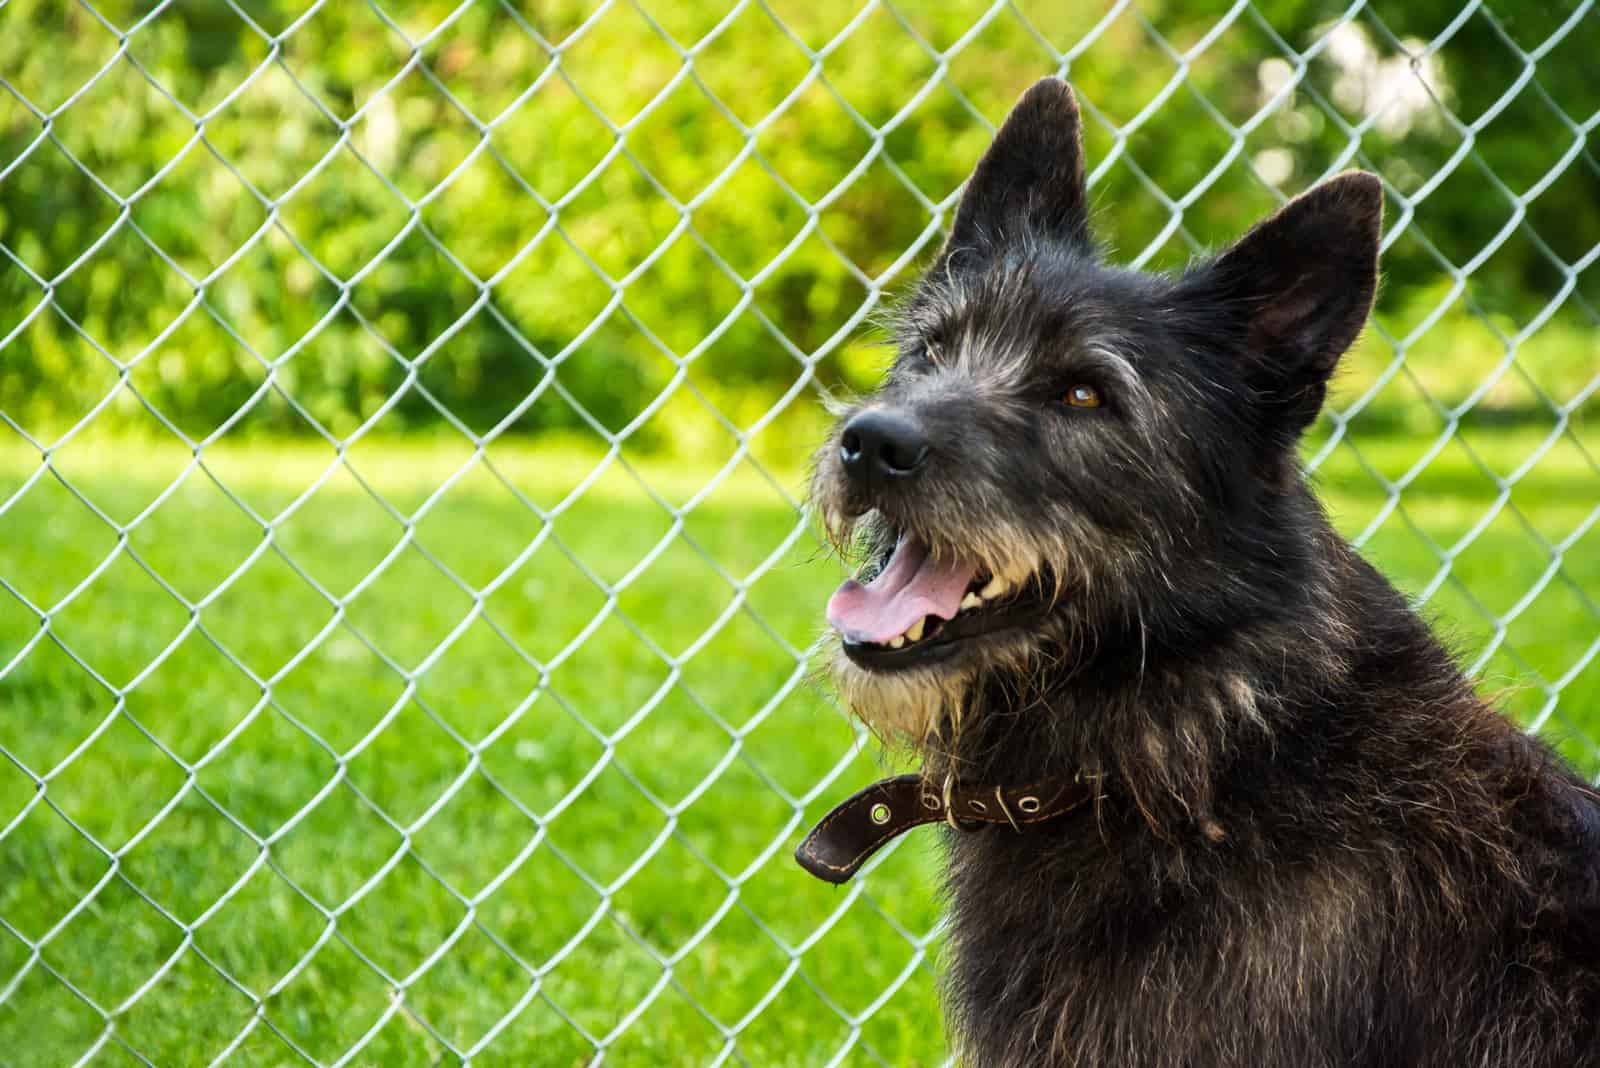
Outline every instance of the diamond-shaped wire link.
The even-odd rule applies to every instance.
[[[50,1062],[89,1064],[109,1048],[145,1064],[261,1058],[331,1065],[499,1055],[542,1063],[767,1063],[804,1040],[808,1064],[951,1062],[926,1027],[941,929],[919,846],[891,848],[840,894],[804,884],[785,857],[809,817],[866,767],[862,732],[843,723],[818,747],[820,699],[806,684],[817,548],[800,511],[795,444],[834,381],[862,384],[863,326],[938,243],[980,144],[1020,87],[1047,73],[1074,79],[1086,117],[1096,198],[1114,204],[1134,266],[1171,267],[1213,243],[1222,200],[1268,207],[1323,175],[1357,164],[1382,173],[1389,201],[1384,257],[1436,282],[1379,314],[1307,453],[1358,544],[1407,563],[1412,592],[1467,626],[1471,669],[1516,676],[1529,729],[1553,725],[1591,771],[1600,749],[1572,695],[1598,692],[1600,577],[1592,567],[1600,476],[1584,421],[1600,372],[1550,339],[1594,353],[1596,232],[1564,232],[1543,208],[1562,183],[1596,181],[1599,108],[1570,75],[1596,42],[1594,0],[1538,23],[1478,1],[1427,18],[1362,0],[1283,26],[1247,0],[1186,17],[1121,0],[1095,12],[1009,0],[933,6],[894,0],[549,3],[431,0],[185,6],[86,0],[74,7],[0,2],[0,329],[0,1039],[24,1029]],[[1486,147],[1518,121],[1550,131],[1540,168],[1502,175]],[[1499,221],[1466,243],[1439,202],[1469,181]],[[7,184],[62,206],[52,243],[7,216]],[[1471,332],[1486,362],[1464,386],[1433,357]],[[715,445],[686,479],[655,447],[689,432]],[[1515,310],[1496,302],[1497,258],[1516,255],[1528,274]],[[1459,79],[1504,77],[1466,115]],[[1212,140],[1173,160],[1178,122]],[[1534,565],[1479,579],[1509,547]],[[255,432],[271,432],[271,471],[256,470]],[[1493,436],[1515,396],[1521,436]],[[870,975],[841,975],[839,958],[879,962]],[[186,410],[184,384],[207,392],[205,413]],[[522,445],[528,427],[554,432],[550,448]],[[1478,499],[1439,486],[1453,478],[1481,485]],[[330,210],[357,221],[331,238]]]

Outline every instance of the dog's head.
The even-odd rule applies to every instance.
[[[1153,642],[1197,640],[1266,605],[1273,582],[1291,582],[1306,553],[1279,502],[1305,498],[1294,445],[1319,410],[1334,364],[1359,332],[1374,296],[1383,193],[1376,177],[1351,172],[1326,181],[1290,203],[1219,255],[1171,277],[1105,265],[1091,237],[1078,111],[1068,86],[1050,78],[1025,93],[971,177],[944,249],[897,316],[895,362],[878,391],[844,411],[816,459],[811,502],[831,540],[863,560],[862,572],[832,595],[826,614],[838,640],[833,671],[846,702],[884,737],[919,744],[957,719],[975,682],[996,682],[1019,695],[1031,686],[1063,684],[1079,666]]]

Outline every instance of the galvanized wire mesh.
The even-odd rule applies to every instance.
[[[791,470],[772,460],[774,427],[816,403],[824,371],[939,238],[959,190],[929,187],[895,140],[937,93],[987,131],[1014,90],[1038,75],[1079,73],[1128,39],[1167,73],[1154,94],[1116,113],[1079,84],[1093,151],[1091,185],[1103,196],[1143,198],[1151,221],[1127,256],[1135,265],[1170,263],[1216,237],[1197,223],[1236,180],[1271,202],[1310,182],[1286,153],[1286,117],[1317,115],[1330,145],[1319,172],[1366,164],[1384,173],[1390,202],[1384,245],[1429,262],[1445,288],[1410,322],[1376,323],[1366,343],[1375,360],[1348,384],[1307,458],[1376,487],[1378,507],[1348,523],[1358,542],[1404,534],[1423,602],[1445,591],[1470,632],[1473,669],[1517,678],[1534,728],[1560,724],[1577,757],[1598,753],[1572,695],[1593,692],[1590,668],[1600,644],[1596,575],[1571,568],[1600,514],[1600,484],[1581,416],[1600,382],[1591,364],[1553,386],[1529,344],[1560,315],[1584,332],[1600,323],[1590,299],[1600,242],[1555,241],[1531,221],[1531,208],[1561,179],[1600,172],[1590,143],[1600,112],[1547,90],[1541,78],[1564,46],[1593,29],[1593,0],[1567,7],[1530,41],[1493,6],[1470,1],[1426,39],[1399,36],[1382,5],[1350,4],[1300,40],[1283,36],[1274,4],[1233,3],[1181,35],[1126,0],[1064,33],[1015,2],[975,7],[962,33],[932,40],[917,5],[866,0],[822,33],[798,32],[783,5],[738,0],[687,32],[644,0],[606,0],[553,32],[539,14],[499,0],[409,11],[371,0],[395,64],[359,101],[333,100],[317,70],[338,64],[343,42],[313,36],[328,0],[289,14],[233,0],[205,14],[246,29],[257,51],[229,92],[196,105],[141,50],[176,5],[81,5],[104,48],[70,92],[46,99],[17,72],[0,68],[12,154],[0,160],[0,185],[47,159],[89,184],[104,220],[68,260],[47,264],[0,218],[0,254],[29,297],[0,338],[0,356],[26,354],[42,321],[89,349],[109,383],[58,428],[0,406],[15,478],[0,485],[0,540],[35,543],[55,538],[50,509],[87,509],[102,543],[54,586],[0,565],[10,642],[0,646],[0,718],[53,704],[40,662],[90,681],[101,702],[65,747],[37,756],[18,717],[0,735],[15,803],[0,809],[0,880],[26,892],[0,901],[0,1062],[361,1063],[398,1057],[469,1062],[776,1063],[758,1028],[799,1013],[792,1064],[940,1058],[936,1045],[875,1030],[884,1019],[929,1032],[937,923],[897,905],[909,850],[891,851],[798,929],[782,920],[785,898],[815,893],[786,857],[806,818],[857,780],[860,739],[843,731],[826,766],[798,785],[757,739],[805,693],[806,640],[758,603],[794,558],[812,549]],[[180,128],[159,166],[130,182],[101,176],[116,154],[87,153],[61,131],[112,78],[156,95]],[[164,345],[193,322],[215,324],[253,373],[230,415],[201,431],[152,397]],[[333,131],[308,167],[271,187],[216,142],[231,109],[269,80]],[[272,350],[239,325],[222,290],[231,269],[272,242],[329,294],[310,330]],[[182,294],[141,337],[107,337],[88,324],[93,305],[64,299],[115,242],[133,242]],[[152,727],[139,696],[197,644],[254,695],[197,748]],[[428,384],[428,369],[462,332],[487,321],[512,340],[532,375],[487,421],[462,416]],[[431,248],[459,288],[435,332],[407,352],[358,297],[406,242]],[[236,244],[207,263],[164,249],[139,214],[168,187],[230,182],[255,212]],[[395,213],[375,248],[344,264],[304,240],[289,218],[303,190],[333,174],[379,186]],[[331,583],[291,534],[324,496],[338,482],[395,525],[393,543],[349,585]],[[553,187],[521,178],[508,133],[542,94],[568,94],[604,132],[605,152]],[[369,341],[399,384],[342,423],[303,398],[294,374],[334,321]],[[443,99],[472,146],[423,189],[395,179],[382,145],[401,87],[421,80]],[[604,25],[639,19],[676,70],[627,115],[601,104],[575,57]],[[467,483],[493,485],[527,521],[513,553],[479,578],[422,532]],[[615,166],[639,177],[668,215],[654,248],[617,270],[571,222]],[[701,211],[748,166],[775,184],[799,221],[750,263],[733,263],[702,230]],[[111,618],[75,616],[131,565],[179,619],[133,671],[113,672],[91,647]],[[233,433],[272,406],[318,445],[312,471],[287,498],[265,506],[225,455]],[[602,292],[591,317],[555,336],[530,337],[504,296],[551,247],[575,259]],[[527,673],[526,693],[470,732],[429,691],[428,680],[480,636]],[[198,483],[214,490],[189,537],[243,517],[255,542],[200,588],[177,580],[146,534],[181,535],[158,518]],[[434,220],[458,179],[488,158],[517,186],[529,223],[512,256],[485,268],[470,236],[496,219]],[[402,501],[356,456],[410,404],[454,431],[440,476]],[[731,293],[716,325],[685,345],[634,309],[662,261],[687,243],[707,281]],[[131,410],[182,451],[155,492],[130,510],[105,504],[106,486],[138,468],[144,446],[129,446],[87,475],[61,457]],[[737,147],[687,193],[639,148],[641,128],[681,93]],[[357,610],[364,597],[415,564],[462,609],[411,655],[399,654]],[[113,836],[78,801],[82,768],[115,737],[174,776],[163,796],[125,799],[140,818]],[[497,452],[529,411],[559,404],[592,449],[580,476],[544,495]],[[647,401],[610,419],[572,382],[583,353],[607,330],[649,345],[664,368]],[[857,143],[834,182],[808,185],[776,162],[766,135],[800,102],[821,98]],[[331,672],[369,660],[393,683],[352,738],[338,739],[285,694],[309,665]],[[760,297],[806,248],[820,248],[852,288],[820,336],[797,340]],[[701,75],[737,23],[798,65],[772,108],[752,117]],[[829,66],[867,35],[912,43],[924,67],[889,113],[864,115]],[[321,767],[319,786],[263,827],[215,777],[246,747]],[[281,571],[326,614],[286,656],[265,662],[214,622],[230,597],[263,618],[291,609],[253,578]],[[1477,148],[1505,108],[1532,100],[1565,136],[1542,179],[1513,188]],[[405,720],[455,763],[441,786],[401,813],[360,772]],[[736,322],[751,325],[784,379],[753,411],[736,412],[694,372]],[[699,484],[677,493],[631,446],[686,397],[722,450]],[[584,624],[537,647],[494,607],[523,594],[528,562],[557,555],[572,586],[542,595],[593,599]],[[332,895],[285,856],[330,820],[356,820],[385,841],[380,862]],[[555,682],[609,627],[642,652],[649,693],[619,709]],[[452,28],[467,18],[491,18],[502,43],[538,60],[512,66],[492,107],[452,91]],[[1182,105],[1225,146],[1178,188],[1163,186],[1133,147],[1151,124]],[[1504,224],[1463,256],[1417,219],[1441,185],[1465,173],[1503,204]],[[862,182],[884,180],[920,221],[879,248],[868,266],[826,221]],[[1469,23],[1494,35],[1515,76],[1487,110],[1459,116],[1448,91],[1451,44]],[[589,563],[605,517],[583,504],[603,479],[619,480],[664,521],[618,572]],[[180,820],[204,829],[186,862],[237,847],[244,858],[195,901],[135,865]],[[672,558],[725,595],[709,619],[665,631],[628,602]],[[755,551],[723,552],[695,519],[737,480],[788,517]],[[1548,268],[1532,311],[1513,320],[1477,304],[1474,279],[1513,240]],[[735,628],[781,664],[769,686],[732,704],[691,678]],[[1441,393],[1419,354],[1448,324],[1474,323],[1501,353],[1462,394]],[[68,945],[102,922],[107,955],[125,951],[114,930],[136,911],[161,946],[132,979],[108,993]],[[297,996],[339,954],[377,983],[342,1031],[307,1027]],[[397,959],[371,950],[389,934],[362,910],[406,877],[447,916]],[[681,936],[659,937],[625,900],[649,870],[691,868],[699,901]],[[623,823],[644,811],[657,821],[599,862],[589,843],[563,845],[557,827],[614,780]],[[714,731],[718,755],[672,797],[657,790],[647,768],[679,759],[666,734],[643,753],[631,741],[659,722]],[[727,786],[734,769],[775,803],[737,821],[754,844],[730,864],[691,826],[699,814],[745,805]],[[509,748],[538,769],[549,738],[583,745],[582,772],[532,800],[493,766]],[[1462,580],[1460,561],[1492,531],[1509,531],[1536,567],[1506,590]],[[1509,387],[1535,430],[1509,464],[1464,432]],[[1440,527],[1427,481],[1448,449],[1482,482],[1473,514]],[[1432,174],[1397,174],[1374,149],[1426,121],[1455,145]],[[265,977],[234,965],[231,942],[265,939],[293,912],[316,933]],[[1582,641],[1552,666],[1516,629],[1560,592]],[[900,953],[862,996],[838,994],[860,917]],[[1243,114],[1214,104],[1195,74],[1227,46],[1260,84]],[[1371,453],[1363,421],[1401,386],[1423,420],[1396,455]],[[508,898],[537,924],[555,894],[581,901],[578,923],[535,952],[514,933]],[[736,1002],[719,1002],[707,959],[756,944],[763,961]],[[1523,492],[1558,451],[1571,515],[1553,530]],[[978,40],[1002,28],[1033,43],[1011,70],[957,70]],[[441,824],[494,862],[463,880],[422,839]],[[155,1002],[193,1042],[157,1039],[139,1012]],[[273,728],[293,739],[293,752],[243,740]],[[697,1044],[672,1045],[682,1020],[693,1020]],[[491,1005],[466,1007],[489,986],[509,993]],[[584,955],[601,937],[621,965]],[[197,870],[164,873],[176,885],[203,883]]]

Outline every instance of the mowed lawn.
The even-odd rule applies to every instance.
[[[658,500],[616,462],[587,484],[595,453],[497,445],[491,456],[505,483],[480,465],[440,492],[467,454],[458,446],[412,441],[360,445],[349,463],[394,513],[343,468],[273,525],[271,537],[200,470],[149,511],[188,460],[184,452],[123,441],[63,451],[59,470],[117,524],[142,516],[125,541],[49,475],[0,513],[0,578],[51,615],[50,640],[18,599],[0,596],[0,845],[0,1064],[70,1065],[114,1029],[93,1064],[137,1064],[120,1042],[157,1065],[206,1065],[237,1042],[228,1064],[335,1062],[378,1065],[457,1063],[445,1041],[485,1065],[647,1065],[936,1064],[944,1057],[936,1004],[935,834],[916,834],[850,888],[832,889],[802,874],[788,857],[805,826],[883,767],[803,670],[826,594],[841,572],[798,527],[792,504],[746,464],[697,498],[714,469],[647,461],[637,469]],[[1342,529],[1354,534],[1381,516],[1368,553],[1413,593],[1437,587],[1428,609],[1517,714],[1540,722],[1591,775],[1600,768],[1585,732],[1600,740],[1600,667],[1592,662],[1600,594],[1599,478],[1578,446],[1563,440],[1509,490],[1495,519],[1481,522],[1502,494],[1458,443],[1443,449],[1392,510],[1374,474],[1398,479],[1430,442],[1375,434],[1334,450],[1318,479]],[[310,444],[257,442],[207,452],[208,467],[260,518],[277,517],[317,481],[333,454]],[[1464,438],[1494,471],[1510,474],[1542,445],[1542,429],[1487,429]],[[39,457],[12,444],[0,453],[0,502],[33,476]],[[1476,531],[1445,568],[1437,551]],[[778,483],[798,494],[797,467],[781,466]]]

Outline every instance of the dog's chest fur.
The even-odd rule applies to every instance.
[[[1560,769],[1546,751],[1473,696],[1440,647],[1380,577],[1351,558],[1334,612],[1365,621],[1374,632],[1332,645],[1299,637],[1268,655],[1270,626],[1245,651],[1236,643],[1207,652],[1186,668],[1149,671],[1136,687],[1085,696],[1082,680],[1044,716],[1011,715],[991,706],[965,742],[992,769],[1029,764],[1090,767],[1104,779],[1099,809],[1024,835],[1001,828],[947,832],[950,929],[946,998],[959,1048],[971,1065],[1146,1068],[1407,1066],[1600,1065],[1600,823],[1590,792]],[[1259,705],[1245,718],[1236,704],[1247,699]]]
[[[1044,844],[994,831],[950,835],[951,934],[947,1002],[961,1051],[972,1065],[1061,1065],[1142,1068],[1218,1065],[1293,1066],[1595,1065],[1597,988],[1590,943],[1575,940],[1559,907],[1530,893],[1507,899],[1468,871],[1444,873],[1406,862],[1387,842],[1284,840],[1274,861],[1240,857],[1176,860],[1176,847],[1150,841],[1149,832],[1113,819],[1100,829],[1085,817]],[[1485,918],[1503,926],[1505,937],[1485,943],[1477,933]],[[1165,851],[1171,871],[1155,871],[1148,859]]]

